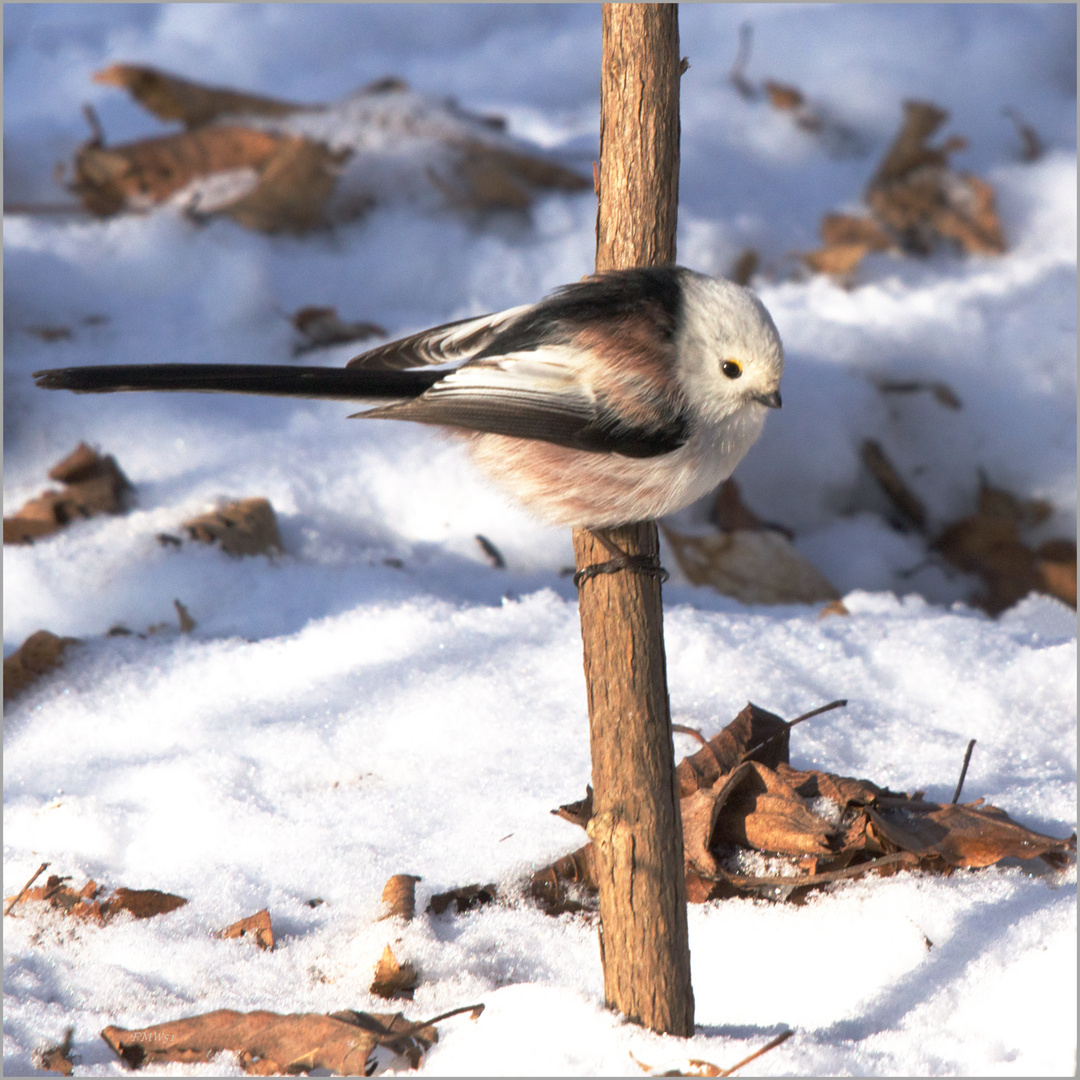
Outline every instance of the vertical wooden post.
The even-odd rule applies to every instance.
[[[682,834],[667,690],[660,583],[656,578],[626,571],[596,576],[582,583],[579,599],[591,732],[593,816],[587,828],[594,842],[599,887],[601,948],[607,1005],[655,1031],[690,1036],[694,1029]],[[674,263],[679,161],[679,58],[677,4],[603,4],[603,57],[596,270]],[[659,555],[656,524],[648,520],[605,531],[627,554]],[[611,555],[585,529],[573,532],[577,568],[609,560]]]

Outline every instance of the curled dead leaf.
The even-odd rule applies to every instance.
[[[406,921],[411,921],[415,913],[415,885],[422,879],[418,876],[406,874],[398,874],[390,877],[384,887],[381,899],[384,911],[380,919],[399,917]]]

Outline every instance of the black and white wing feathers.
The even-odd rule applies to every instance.
[[[562,288],[536,304],[449,323],[373,349],[349,361],[349,368],[398,371],[454,363],[461,365],[417,397],[356,415],[451,426],[486,433],[533,439],[582,450],[648,457],[674,451],[687,440],[686,401],[657,393],[656,380],[643,375],[642,353],[655,371],[673,363],[673,340],[680,313],[681,294],[676,267],[608,272]]]
[[[472,358],[492,344],[507,325],[531,309],[532,305],[524,305],[497,313],[455,321],[432,328],[386,344],[356,356],[347,363],[346,368],[371,370],[398,371],[412,368],[464,362]]]
[[[679,411],[670,411],[645,423],[630,423],[580,376],[580,355],[565,347],[547,347],[526,354],[473,361],[456,370],[416,398],[356,415],[371,418],[402,419],[515,437],[534,439],[580,450],[617,453],[632,457],[650,457],[677,449],[685,440],[686,419]]]

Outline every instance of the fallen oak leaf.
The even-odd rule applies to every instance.
[[[250,936],[259,948],[266,951],[272,951],[274,947],[274,939],[270,917],[268,909],[264,908],[252,915],[239,920],[222,930],[214,932],[211,936],[218,939],[227,940]]]

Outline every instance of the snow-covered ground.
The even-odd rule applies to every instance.
[[[411,425],[346,421],[347,405],[190,395],[78,397],[33,389],[30,372],[69,364],[200,361],[288,362],[293,334],[283,314],[314,303],[384,325],[392,334],[533,300],[592,269],[595,198],[589,192],[543,198],[527,220],[470,221],[393,202],[327,236],[267,239],[223,220],[199,228],[171,211],[104,222],[12,214],[5,218],[5,513],[43,489],[47,469],[83,439],[114,455],[138,491],[128,516],[94,519],[4,554],[4,655],[41,627],[85,641],[64,666],[7,708],[4,749],[4,895],[14,893],[43,859],[77,879],[181,893],[191,904],[152,921],[75,926],[27,907],[5,922],[5,1072],[28,1075],[34,1049],[58,1042],[69,1025],[85,1076],[124,1071],[97,1034],[108,1023],[132,1028],[222,1007],[290,1012],[385,1008],[367,989],[390,924],[375,922],[383,882],[394,872],[421,875],[417,899],[469,881],[511,881],[581,844],[583,834],[547,811],[581,795],[589,776],[586,709],[569,536],[534,522],[471,472],[458,447]],[[765,270],[754,282],[786,342],[784,406],[736,474],[750,506],[795,531],[797,545],[844,594],[850,617],[817,618],[817,607],[749,607],[673,579],[664,592],[673,720],[714,735],[749,699],[788,718],[839,696],[851,704],[799,727],[791,760],[948,800],[968,738],[979,740],[965,786],[1036,830],[1066,836],[1076,822],[1076,622],[1071,608],[1035,595],[995,620],[958,603],[973,583],[924,560],[923,547],[885,524],[885,504],[857,457],[863,438],[877,438],[942,525],[973,511],[979,477],[1056,509],[1032,540],[1076,535],[1076,25],[1073,5],[723,5],[684,6],[679,262],[723,274],[746,246],[758,249]],[[570,915],[552,920],[525,904],[412,922],[394,951],[420,968],[413,1018],[483,1000],[483,1017],[447,1020],[421,1069],[433,1074],[628,1074],[702,1058],[729,1066],[789,1025],[797,1035],[745,1074],[1068,1075],[1076,1066],[1076,878],[1017,866],[931,878],[906,874],[836,886],[799,908],[736,900],[690,908],[697,1035],[688,1041],[656,1037],[605,1013],[595,929]],[[5,202],[59,201],[51,170],[87,135],[79,106],[92,101],[111,142],[158,133],[163,126],[90,73],[114,62],[147,63],[196,79],[296,100],[329,101],[386,74],[509,125],[588,173],[598,132],[598,5],[175,5],[6,5],[4,13]],[[935,101],[969,144],[955,164],[993,183],[1010,252],[1000,258],[869,256],[850,290],[821,277],[794,280],[791,252],[815,247],[821,214],[854,206],[910,98]],[[275,506],[287,554],[238,560],[198,544],[163,548],[154,537],[222,500],[255,495]],[[755,26],[749,77],[787,82],[858,134],[864,153],[840,155],[762,101],[743,101],[726,80],[743,21]],[[272,954],[207,934],[267,906],[280,944]],[[947,382],[964,406],[950,411],[926,394],[882,396],[880,378]],[[178,597],[198,622],[194,633],[105,638],[118,622],[136,631],[173,618]],[[1026,163],[1007,106],[1036,128],[1048,151]],[[480,532],[501,550],[508,568],[493,569],[474,538]],[[33,326],[69,326],[71,339],[44,343]],[[342,363],[357,350],[344,345],[311,362]],[[173,1073],[239,1072],[229,1061]]]

